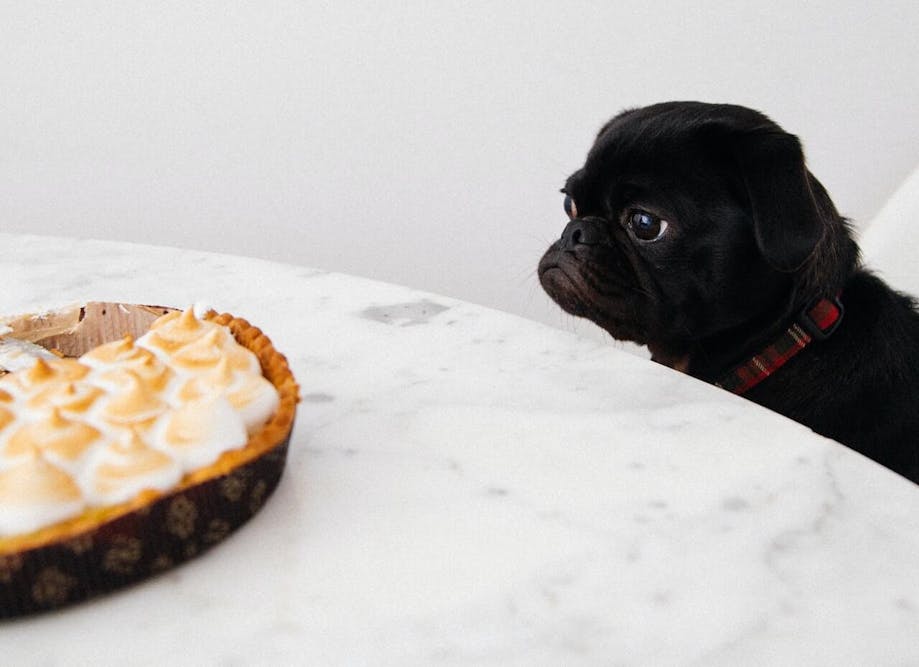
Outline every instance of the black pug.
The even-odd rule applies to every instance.
[[[570,223],[540,261],[538,273],[543,288],[566,312],[590,319],[616,338],[647,345],[654,360],[739,394],[853,448],[915,482],[919,482],[919,410],[914,402],[919,394],[919,319],[913,299],[896,292],[863,268],[847,220],[840,216],[822,184],[807,170],[799,140],[757,111],[736,105],[672,102],[624,111],[602,128],[582,168],[569,177],[563,190]]]

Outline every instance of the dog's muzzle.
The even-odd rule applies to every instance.
[[[609,244],[611,240],[608,230],[608,222],[602,218],[594,217],[574,218],[563,230],[560,241],[560,250],[574,250],[578,245],[591,246]]]

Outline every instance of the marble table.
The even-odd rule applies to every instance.
[[[149,665],[664,665],[919,664],[919,488],[837,444],[730,394],[603,344],[502,313],[412,289],[307,268],[184,250],[0,234],[0,312],[9,314],[84,300],[107,300],[184,306],[200,300],[246,317],[266,331],[291,361],[303,394],[285,478],[262,512],[230,539],[199,558],[152,581],[64,611],[0,624],[4,665],[144,664]]]

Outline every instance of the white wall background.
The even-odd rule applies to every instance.
[[[539,256],[565,223],[558,187],[581,162],[599,125],[621,108],[670,99],[729,101],[757,107],[803,138],[812,168],[847,216],[868,220],[919,159],[919,2],[672,2],[333,2],[0,3],[0,229],[205,248],[339,270],[429,289],[571,328],[572,324],[539,291],[534,271]]]

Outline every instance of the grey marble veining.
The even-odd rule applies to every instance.
[[[4,664],[113,664],[662,665],[919,664],[919,489],[858,455],[737,397],[604,345],[511,316],[417,290],[263,261],[173,249],[0,234],[0,312],[10,314],[82,300],[113,300],[181,306],[201,301],[248,318],[267,332],[291,362],[303,392],[287,470],[276,494],[252,523],[210,553],[157,579],[66,611],[0,625]]]

